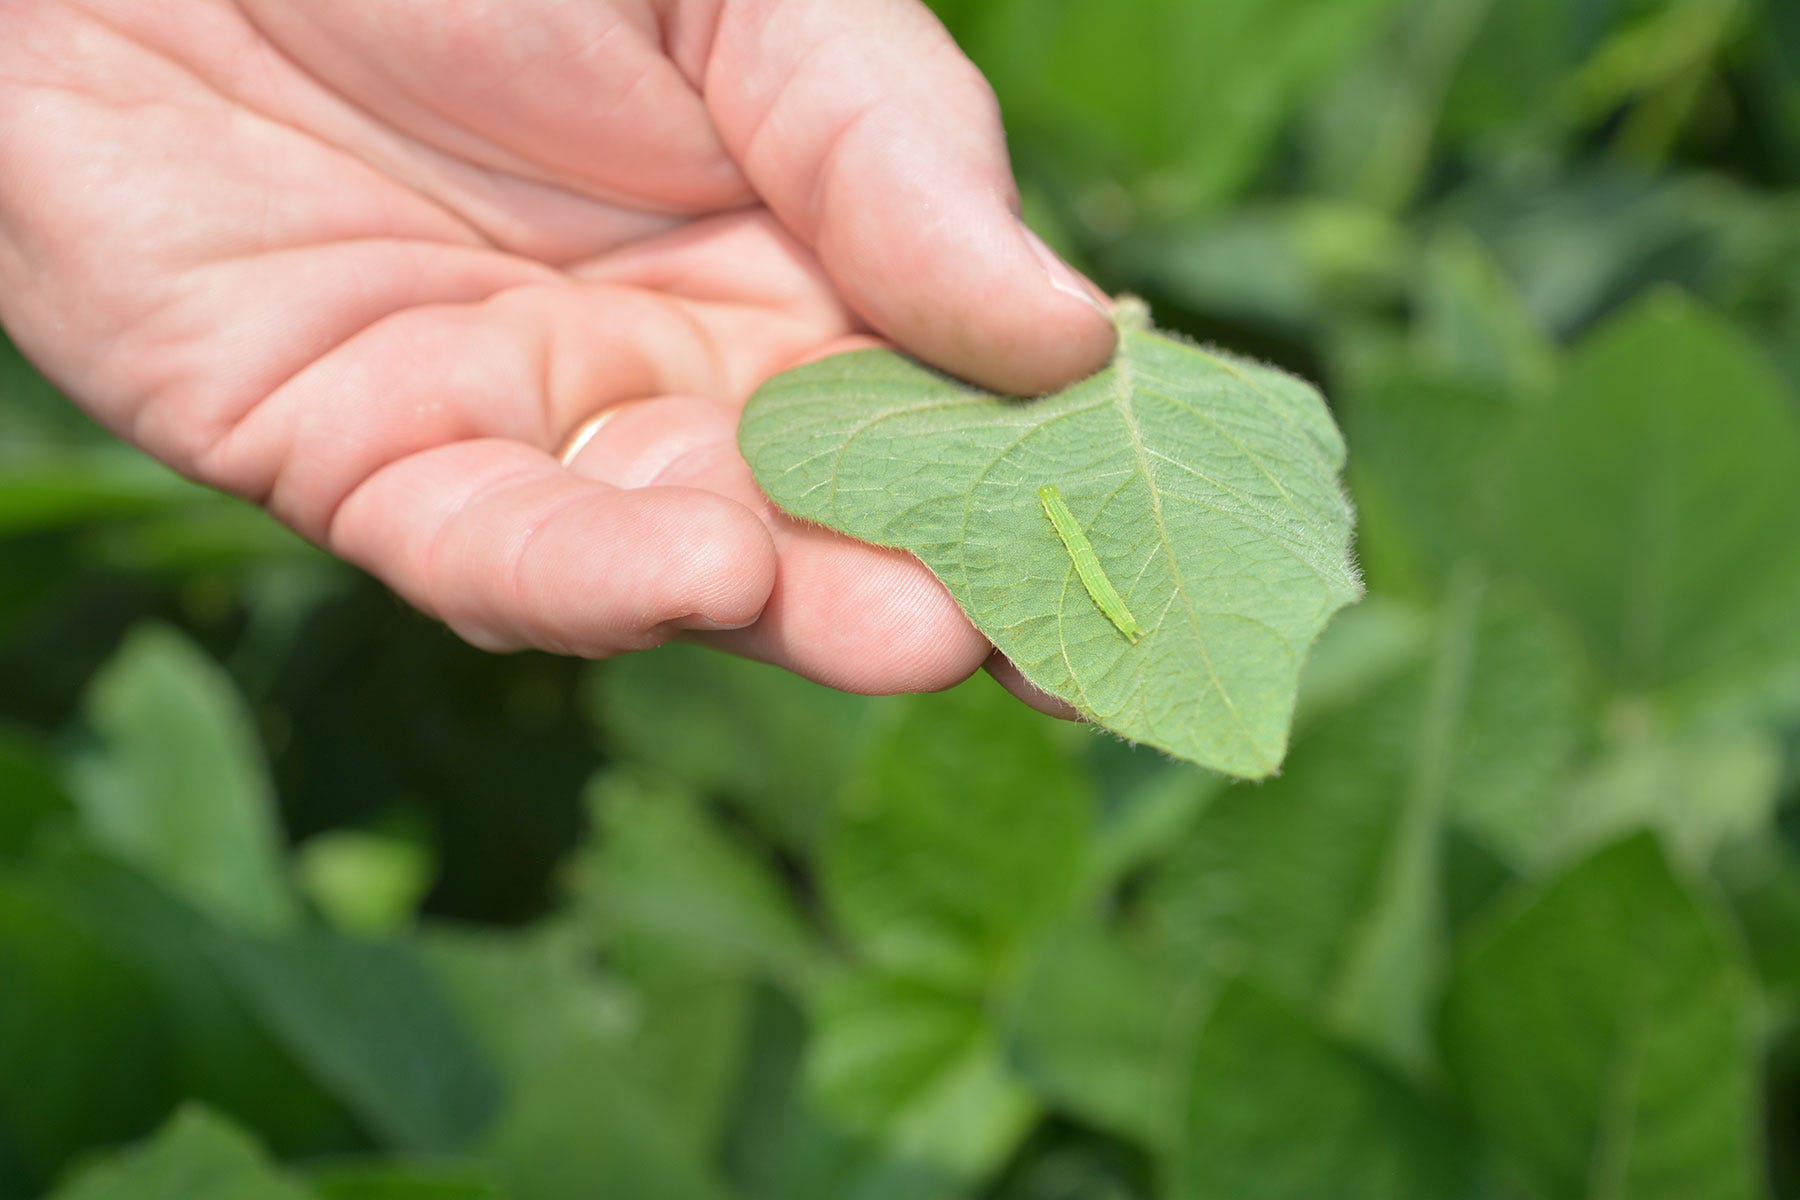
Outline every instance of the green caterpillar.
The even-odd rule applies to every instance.
[[[1082,584],[1097,607],[1132,644],[1137,644],[1143,634],[1141,628],[1101,566],[1089,540],[1062,498],[1056,485],[1045,484],[1038,491],[1045,511],[1069,555]]]

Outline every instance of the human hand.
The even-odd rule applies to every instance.
[[[365,568],[478,646],[607,656],[686,634],[851,691],[938,689],[977,669],[991,649],[917,560],[789,521],[764,501],[735,446],[741,404],[762,379],[798,361],[879,335],[948,370],[1004,391],[1041,392],[1101,366],[1114,336],[1097,298],[1020,226],[999,123],[988,88],[925,9],[911,0],[306,0],[0,0],[0,318],[26,353],[102,423],[188,475],[260,503],[308,538]]]

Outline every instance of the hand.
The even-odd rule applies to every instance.
[[[45,372],[110,428],[190,476],[261,503],[305,536],[366,568],[478,646],[604,656],[691,635],[847,690],[878,692],[946,687],[978,668],[991,649],[916,560],[789,522],[763,500],[735,446],[739,409],[759,381],[797,361],[880,335],[950,371],[1005,391],[1041,392],[1098,368],[1112,351],[1113,331],[1090,287],[1045,252],[1015,219],[1013,186],[991,92],[927,11],[911,0],[290,0],[0,0],[0,320]]]

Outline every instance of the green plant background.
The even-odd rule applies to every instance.
[[[856,699],[683,646],[601,665],[476,653],[245,508],[187,486],[96,432],[9,352],[0,358],[0,1196],[206,1200],[947,1200],[1748,1198],[1800,1196],[1800,262],[1800,6],[1769,0],[963,0],[938,7],[1000,91],[1032,222],[1104,285],[1146,295],[1162,322],[1319,379],[1347,431],[1369,599],[1334,623],[1306,677],[1293,755],[1278,779],[1239,787],[1026,711],[980,679],[939,697]]]

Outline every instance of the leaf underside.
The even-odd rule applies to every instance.
[[[959,382],[889,350],[858,351],[802,366],[770,381],[750,400],[739,442],[763,490],[785,511],[872,543],[911,551],[944,583],[977,627],[1035,684],[1117,734],[1229,774],[1256,779],[1274,771],[1285,751],[1300,668],[1309,647],[1332,614],[1361,595],[1349,549],[1354,514],[1338,483],[1344,444],[1318,392],[1290,375],[1153,332],[1133,302],[1124,302],[1118,353],[1107,369],[1058,393],[1031,401],[998,396]],[[1134,646],[1093,603],[1037,494],[1047,483],[1057,487],[1144,635]]]

